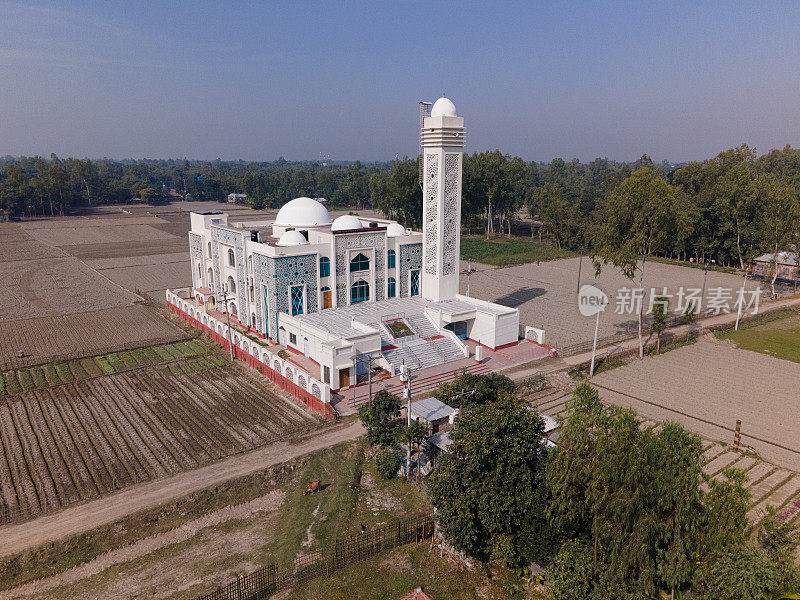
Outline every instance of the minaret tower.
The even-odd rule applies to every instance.
[[[421,136],[423,167],[422,177],[423,195],[423,246],[421,292],[424,297],[437,301],[450,299],[456,296],[459,290],[460,227],[462,172],[462,157],[464,138],[463,117],[456,116],[455,106],[449,99],[442,97],[433,104],[430,115],[423,119]]]

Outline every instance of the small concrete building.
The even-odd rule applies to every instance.
[[[246,200],[247,196],[246,194],[238,193],[230,193],[227,197],[227,203],[242,203]]]

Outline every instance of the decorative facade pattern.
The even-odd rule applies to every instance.
[[[335,263],[337,307],[348,306],[349,293],[347,275],[349,264],[347,257],[347,250],[360,249],[375,249],[374,269],[375,277],[375,289],[370,292],[371,299],[380,300],[384,298],[385,265],[386,257],[386,239],[385,232],[378,232],[374,233],[360,233],[340,235],[335,236]]]
[[[317,254],[283,257],[275,259],[258,254],[253,254],[254,285],[256,292],[255,310],[257,317],[257,329],[272,339],[278,338],[276,313],[281,312],[290,314],[289,297],[289,286],[304,285],[306,294],[305,312],[309,313],[318,311],[317,292]],[[263,293],[266,288],[267,295],[266,302],[269,322],[265,322]]]
[[[458,189],[459,177],[459,155],[454,153],[446,153],[445,158],[444,188],[443,241],[443,258],[442,275],[453,275],[456,271],[458,258],[456,253],[459,231]]]
[[[397,265],[398,271],[397,283],[399,284],[399,297],[408,297],[410,292],[409,287],[409,272],[414,269],[421,269],[422,263],[422,243],[400,245],[398,254],[399,260]]]
[[[424,251],[425,273],[436,275],[436,262],[438,235],[438,182],[439,160],[438,154],[428,154],[425,158],[424,206],[425,232],[425,247]]]

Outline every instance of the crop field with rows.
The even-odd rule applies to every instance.
[[[279,395],[265,382],[243,368],[209,355],[192,358],[177,358],[183,351],[176,345],[62,364],[60,368],[26,369],[4,378],[7,393],[0,398],[0,523],[30,517],[138,483],[179,473],[219,458],[249,450],[318,426],[320,422],[313,414]],[[134,361],[155,362],[157,354],[162,363],[136,367]],[[190,342],[182,350],[192,351]],[[111,374],[97,376],[100,370]],[[9,381],[16,381],[11,391]]]
[[[0,379],[0,396],[17,394],[35,389],[40,389],[113,373],[132,368],[152,365],[183,358],[190,358],[209,353],[208,349],[199,343],[191,340],[162,346],[156,346],[45,365],[2,372]],[[210,358],[216,366],[222,366],[225,362],[216,357]]]

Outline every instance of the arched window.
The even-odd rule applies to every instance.
[[[229,310],[230,314],[234,317],[237,317],[238,313],[237,308],[235,302],[230,302]]]
[[[202,284],[202,266],[199,262],[197,265],[198,269],[198,282]]]
[[[251,325],[254,329],[256,326],[256,317],[255,313],[252,313],[251,316]]]
[[[212,254],[212,245],[210,240],[207,245],[208,253],[208,258],[211,258]]]
[[[228,249],[228,262],[229,266],[233,267],[237,266],[235,264],[235,257],[233,249]]]
[[[396,295],[396,281],[394,277],[388,277],[387,296],[389,298],[394,298]]]
[[[231,294],[236,294],[236,284],[232,276],[228,276],[228,292]]]
[[[369,263],[369,259],[362,253],[360,253],[351,259],[350,264],[350,272],[356,272],[369,270],[370,266]]]
[[[369,300],[369,284],[365,281],[358,281],[351,286],[351,304],[367,301]]]
[[[391,268],[395,268],[396,262],[396,252],[393,250],[388,250],[387,255],[387,267],[391,269]]]
[[[319,260],[319,277],[326,277],[330,275],[330,258],[322,256]]]

